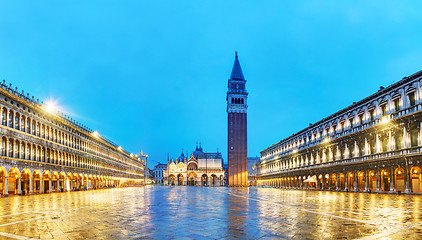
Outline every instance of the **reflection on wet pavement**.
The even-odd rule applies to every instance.
[[[149,186],[142,188],[126,188],[38,195],[18,197],[0,198],[0,239],[165,239],[298,239],[422,239],[421,196],[311,191],[299,191],[264,188],[188,187]]]

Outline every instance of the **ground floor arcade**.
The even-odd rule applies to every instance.
[[[137,184],[141,182],[131,179],[109,176],[80,171],[75,171],[64,169],[55,169],[27,168],[0,166],[0,196],[3,197],[13,195],[24,195],[72,191],[96,189],[134,185]]]
[[[167,185],[180,186],[224,186],[225,184],[224,177],[223,173],[198,173],[193,171],[186,173],[170,174],[168,178],[163,180]]]
[[[422,193],[422,164],[417,160],[396,160],[392,161],[376,162],[377,163],[343,166],[337,166],[333,167],[299,171],[294,171],[277,174],[270,176],[261,177],[258,181],[258,186],[267,186],[291,189],[305,189],[328,190],[366,192],[371,192]]]

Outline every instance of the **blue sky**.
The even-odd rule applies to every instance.
[[[220,149],[226,161],[227,130],[226,95],[227,85],[234,59],[234,52],[238,51],[249,94],[248,125],[248,155],[254,156],[267,147],[319,120],[377,91],[380,86],[387,86],[422,69],[422,27],[421,3],[408,1],[355,1],[347,3],[340,1],[101,1],[59,1],[0,1],[0,78],[41,99],[55,99],[65,112],[131,152],[138,153],[142,150],[150,156],[150,167],[167,159],[167,152],[174,157],[179,155],[182,149],[191,152],[195,147],[195,142],[200,141],[205,151],[212,152]]]

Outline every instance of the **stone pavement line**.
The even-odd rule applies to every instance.
[[[4,236],[10,238],[21,240],[32,240],[36,238],[32,238],[16,235],[12,234],[3,232],[0,232],[0,236]]]
[[[402,231],[410,229],[422,225],[422,221],[419,222],[398,228],[397,228],[384,231],[380,233],[364,237],[358,239],[360,240],[365,240],[380,239]]]
[[[0,215],[0,218],[5,217],[13,216],[18,215],[29,213],[33,213],[46,214],[46,212],[34,211],[26,211],[28,212],[23,212],[12,214],[4,215]]]
[[[307,212],[316,214],[328,216],[345,220],[353,221],[361,223],[373,225],[377,225],[378,224],[369,221],[361,220],[350,218],[343,217],[331,214],[314,211],[305,209],[298,209],[298,210]],[[228,192],[228,194],[235,196],[244,198],[259,202],[259,199],[256,199],[249,197],[244,196],[231,193]],[[279,206],[280,204],[272,202],[268,202],[271,204]]]

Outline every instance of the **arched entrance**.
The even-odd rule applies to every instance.
[[[23,195],[27,195],[31,194],[31,174],[30,170],[26,169],[25,168],[22,172],[21,181],[21,194]]]
[[[377,175],[375,171],[373,170],[372,169],[369,173],[369,182],[368,180],[369,185],[368,187],[369,191],[374,192],[378,191],[377,190]]]
[[[329,189],[329,181],[330,179],[329,174],[325,174],[325,177],[323,178],[324,180],[324,189]]]
[[[387,169],[383,169],[381,172],[381,191],[388,192],[386,191],[390,191],[390,174],[388,170]]]
[[[43,193],[50,193],[51,191],[50,185],[51,181],[51,179],[49,171],[45,171],[43,174]]]
[[[405,190],[405,174],[404,169],[399,167],[395,171],[395,191],[398,192],[404,192]]]
[[[197,176],[195,172],[190,172],[188,176],[188,185],[191,186],[195,186],[195,180]]]
[[[361,172],[358,172],[358,190],[361,191],[365,191],[365,177],[366,177],[364,172],[363,171],[359,171]]]
[[[348,191],[353,191],[355,187],[354,180],[354,173],[351,172],[347,175],[348,177],[347,181],[348,185]]]
[[[337,176],[335,173],[331,175],[331,189],[334,190],[336,189],[337,183]]]
[[[323,176],[320,174],[318,177],[318,189],[322,189],[323,185]]]
[[[421,193],[422,191],[422,179],[421,168],[417,166],[416,166],[411,169],[410,179],[411,177],[410,183],[411,181],[411,191],[414,193]]]
[[[208,184],[208,178],[206,174],[203,174],[201,178],[202,180],[202,186],[207,186]]]
[[[59,177],[57,172],[53,172],[52,177],[52,192],[58,192],[58,183]]]
[[[216,186],[217,184],[217,176],[213,174],[212,176],[211,174],[211,184],[212,186]]]
[[[65,174],[66,173],[62,172],[59,175],[59,191],[62,192],[66,191],[65,184]]]
[[[183,185],[183,175],[182,174],[178,174],[177,181],[178,179],[178,185]]]
[[[340,173],[339,180],[339,190],[345,190],[345,178],[344,173]]]
[[[20,183],[19,179],[20,175],[19,174],[19,170],[15,168],[13,168],[9,170],[8,187],[8,195],[12,195],[19,194],[19,183]]]
[[[39,170],[35,170],[33,173],[33,192],[36,193],[42,193],[41,190],[41,172]]]
[[[169,185],[170,185],[174,186],[176,181],[176,178],[173,174],[169,176]]]

